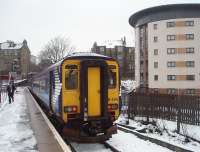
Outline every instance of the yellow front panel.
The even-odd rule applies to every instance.
[[[96,67],[90,67],[92,68],[88,68],[88,116],[100,116],[101,112],[100,90],[100,68]]]
[[[67,114],[68,113],[64,112],[64,107],[67,106],[77,106],[78,110],[77,113],[80,113],[80,101],[79,99],[80,95],[80,91],[79,87],[80,88],[79,84],[80,84],[79,76],[80,72],[80,61],[76,60],[67,60],[63,63],[62,70],[62,105],[63,115],[63,119],[66,123],[67,121]],[[76,89],[67,89],[66,86],[66,74],[69,73],[69,70],[65,68],[66,66],[67,65],[77,65],[78,67],[77,71],[78,75],[78,80],[77,80],[78,85]]]

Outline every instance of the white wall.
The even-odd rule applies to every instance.
[[[148,58],[149,62],[148,63],[149,75],[148,80],[149,78],[149,88],[200,88],[200,19],[198,18],[193,18],[185,19],[187,18],[183,19],[180,19],[166,20],[154,22],[148,24]],[[167,61],[191,61],[194,60],[195,62],[195,67],[191,68],[186,67],[178,68],[176,67],[172,68],[168,68],[167,65]],[[195,53],[193,54],[167,54],[167,48],[184,48],[186,47],[194,47],[195,49]],[[173,21],[185,21],[187,20],[194,20],[194,26],[190,27],[177,27],[167,28],[166,26],[166,22]],[[195,74],[195,81],[168,81],[167,79],[167,75],[189,75],[191,74]],[[183,40],[167,41],[167,35],[172,34],[172,35],[185,34],[191,34],[194,33],[194,40]],[[154,36],[158,36],[158,42],[153,42],[153,40]],[[154,62],[158,61],[158,67],[156,70],[154,67]],[[154,81],[154,75],[156,75],[156,73],[159,77],[158,81]],[[153,24],[157,24],[158,27],[156,31],[153,28]],[[154,49],[158,49],[158,55],[154,55]]]
[[[135,76],[136,86],[139,86],[140,82],[140,63],[139,56],[140,58],[139,43],[139,29],[140,28],[136,27],[135,32],[135,38],[136,36],[135,43],[136,43],[135,46]]]

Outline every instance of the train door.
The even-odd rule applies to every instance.
[[[107,117],[108,111],[107,112],[108,100],[108,67],[105,61],[99,60],[83,60],[82,62],[81,60],[80,79],[80,95],[81,107],[80,109],[81,115],[84,121],[86,121],[89,119],[95,119],[95,117],[102,117],[102,119]]]
[[[100,88],[100,68],[98,67],[88,67],[88,75],[87,73],[88,79],[88,116],[92,116],[90,117],[96,116],[100,116],[101,114],[101,106],[100,91],[101,93]]]

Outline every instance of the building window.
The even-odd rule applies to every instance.
[[[185,21],[185,26],[194,26],[194,21]]]
[[[171,27],[175,27],[175,22],[167,22],[167,28]]]
[[[158,81],[158,75],[154,75],[154,81]]]
[[[16,56],[18,55],[18,51],[16,49],[14,52],[15,57]]]
[[[129,64],[129,70],[133,70],[134,68],[135,67],[131,64]]]
[[[157,24],[153,24],[154,31],[155,30],[157,29]]]
[[[154,55],[158,55],[158,49],[154,49]]]
[[[186,40],[194,40],[194,34],[185,34]]]
[[[195,89],[186,89],[185,92],[185,94],[190,95],[194,95],[195,93]]]
[[[168,61],[167,63],[167,67],[176,67],[176,62],[174,61]]]
[[[154,62],[154,68],[158,68],[158,62]]]
[[[117,58],[118,60],[122,60],[123,58],[123,56],[122,55],[118,55]]]
[[[186,80],[195,80],[195,75],[186,75]]]
[[[148,67],[148,60],[146,60],[146,64]]]
[[[174,88],[169,88],[168,90],[167,88],[167,93],[170,94],[176,94],[176,89]]]
[[[5,50],[4,53],[5,56],[8,55],[8,51]]]
[[[158,94],[159,92],[158,88],[154,88],[153,91],[153,93]]]
[[[167,75],[167,80],[176,80],[176,75]]]
[[[186,48],[186,53],[194,53],[194,48]]]
[[[167,41],[170,41],[175,40],[176,36],[174,35],[167,35]]]
[[[157,42],[158,41],[158,37],[156,36],[154,36],[154,42]]]
[[[176,49],[174,48],[167,48],[167,54],[175,54],[176,53]]]
[[[100,54],[104,54],[105,52],[104,51],[104,47],[100,47]]]
[[[143,61],[140,61],[140,65],[142,66],[143,65]]]
[[[193,61],[186,61],[186,67],[194,67],[195,66],[195,62]]]
[[[144,74],[142,73],[140,73],[140,79],[143,80],[144,78]]]

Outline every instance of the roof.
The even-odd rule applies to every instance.
[[[0,50],[12,50],[21,49],[23,45],[23,43],[19,43],[17,44],[12,41],[8,41],[6,42],[0,43]]]
[[[65,58],[79,57],[99,57],[106,58],[110,58],[110,57],[95,53],[89,52],[75,52],[73,53],[72,53],[66,56]]]
[[[122,40],[112,40],[114,41],[110,40],[111,41],[108,40],[104,42],[99,44],[98,46],[101,47],[111,48],[115,48],[117,46],[124,46],[122,44]]]
[[[70,59],[103,59],[114,60],[113,58],[99,54],[94,53],[90,52],[76,52],[72,53],[66,56],[66,57],[50,66],[51,67],[46,68],[43,72],[39,73],[36,77],[37,77],[48,71],[52,70],[61,65],[65,60]]]
[[[181,18],[199,18],[200,16],[200,4],[198,3],[189,4],[176,4],[164,5],[148,8],[135,13],[129,18],[129,24],[134,27],[135,27],[151,22],[163,20]]]

